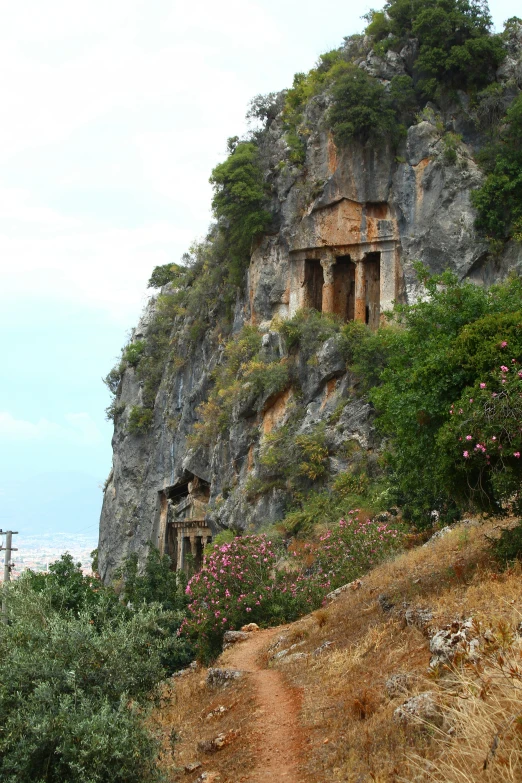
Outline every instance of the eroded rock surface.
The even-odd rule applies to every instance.
[[[272,319],[290,317],[301,307],[313,307],[377,325],[381,312],[395,301],[411,301],[423,293],[412,265],[419,260],[434,274],[451,268],[459,277],[487,285],[522,269],[522,246],[510,242],[500,256],[493,258],[475,230],[471,193],[484,177],[474,160],[482,141],[464,100],[445,109],[432,105],[409,130],[398,150],[386,144],[376,149],[353,142],[346,150],[337,149],[324,123],[329,98],[320,94],[310,101],[302,121],[309,130],[303,166],[291,162],[282,116],[272,119],[261,141],[260,155],[271,194],[272,228],[254,246],[248,272],[235,302],[232,333],[237,334],[246,323],[258,326],[263,336],[263,355],[268,361],[287,362],[290,354],[278,332],[271,327]],[[212,372],[223,359],[223,345],[214,324],[191,345],[178,345],[180,356],[191,359],[166,368],[156,396],[151,427],[140,435],[128,432],[130,409],[143,403],[143,388],[135,368],[126,368],[116,399],[119,410],[113,437],[113,466],[106,484],[100,524],[99,567],[102,578],[109,581],[123,558],[136,551],[142,564],[151,542],[165,552],[169,550],[165,518],[170,495],[195,479],[207,492],[204,524],[195,536],[204,542],[224,528],[254,529],[283,518],[290,497],[281,485],[255,495],[246,490],[259,477],[260,451],[267,434],[287,424],[297,388],[306,411],[299,432],[305,434],[321,423],[333,455],[328,469],[333,478],[363,456],[371,473],[381,444],[373,425],[373,410],[353,393],[355,380],[348,371],[337,337],[329,338],[310,355],[300,350],[293,356],[295,379],[277,398],[260,398],[246,389],[235,407],[230,427],[208,447],[192,448],[188,439],[198,418],[197,410],[212,386]],[[357,55],[356,63],[387,84],[393,76],[409,72],[416,43],[411,41],[401,52],[378,57],[366,41],[352,39],[345,46]],[[522,41],[510,40],[508,57],[499,70],[499,79],[522,85]],[[449,130],[462,136],[453,163],[444,158],[444,134]],[[156,304],[150,302],[131,339],[146,339]],[[373,268],[381,270],[374,300],[362,301],[363,283],[371,288]],[[354,285],[355,294],[341,313],[336,291]],[[186,325],[181,315],[172,330],[182,332]],[[313,292],[314,274],[321,290]],[[350,453],[343,449],[348,442],[355,447]],[[198,499],[194,497],[192,510],[196,514]]]

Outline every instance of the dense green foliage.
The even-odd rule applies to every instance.
[[[338,147],[346,146],[354,139],[364,143],[370,140],[376,142],[388,139],[397,143],[406,129],[399,122],[399,111],[408,104],[408,91],[412,90],[410,77],[396,77],[392,83],[392,91],[387,91],[379,81],[353,65],[338,77],[332,87],[333,104],[328,115],[328,121]]]
[[[149,408],[141,406],[133,406],[130,411],[127,426],[128,432],[135,435],[141,435],[148,431],[152,424],[153,420],[153,411]]]
[[[157,603],[149,602],[146,589],[143,600],[132,608],[123,604],[112,589],[105,588],[94,577],[85,577],[68,554],[50,566],[50,574],[28,573],[8,587],[9,625],[0,625],[0,778],[7,783],[140,783],[161,780],[157,765],[158,745],[143,721],[154,702],[155,688],[169,672],[186,664],[193,655],[189,644],[175,635],[184,617],[179,609],[166,610]],[[162,570],[161,561],[153,557],[148,565],[151,574]],[[172,600],[180,606],[179,588],[170,584]],[[156,598],[152,587],[149,593]]]
[[[148,282],[148,288],[161,288],[170,283],[182,282],[185,271],[183,267],[177,264],[168,263],[168,264],[155,267]]]
[[[426,97],[435,97],[444,89],[458,89],[469,90],[483,87],[493,79],[495,70],[505,56],[501,39],[491,33],[492,23],[487,4],[481,0],[389,0],[381,11],[371,11],[367,17],[369,22],[366,32],[374,37],[377,52],[382,53],[388,49],[400,50],[410,37],[418,40],[419,52],[414,65],[415,80]]]
[[[482,186],[471,194],[473,202],[478,211],[477,227],[492,239],[503,240],[514,234],[522,234],[522,95],[518,95],[508,110],[497,138],[481,153],[481,160],[486,172],[486,178]]]
[[[515,370],[522,359],[522,281],[515,279],[486,291],[468,283],[459,284],[450,273],[441,276],[424,278],[429,297],[426,301],[395,308],[395,318],[401,328],[383,328],[375,335],[369,335],[355,347],[355,363],[360,374],[372,377],[376,382],[369,394],[379,413],[378,424],[389,440],[388,475],[396,500],[419,525],[430,524],[430,510],[437,510],[448,518],[469,506],[498,510],[517,498],[521,472],[517,454],[520,442],[518,427],[520,378]],[[471,460],[464,455],[468,435],[474,449],[479,444]],[[500,368],[508,365],[510,381]]]
[[[490,548],[493,555],[502,565],[506,566],[522,558],[522,522],[518,521],[516,525],[502,530],[499,538],[492,542]]]
[[[427,99],[440,98],[458,89],[475,92],[488,86],[494,79],[496,69],[505,56],[502,37],[492,34],[490,14],[486,3],[476,0],[389,0],[381,11],[370,11],[366,16],[368,23],[365,33],[373,38],[375,53],[383,57],[389,49],[399,52],[406,44],[410,44],[412,61],[410,73],[394,77],[386,87],[379,80],[358,67],[361,50],[356,37],[347,40],[344,47],[322,54],[316,66],[307,73],[296,73],[292,87],[286,94],[283,118],[286,125],[291,163],[304,163],[306,138],[310,131],[304,119],[307,104],[319,93],[330,93],[333,103],[325,119],[339,147],[345,146],[354,140],[375,145],[387,140],[397,144],[407,126],[413,123],[415,113],[425,105]],[[411,42],[414,38],[417,43],[411,49]]]
[[[249,263],[252,240],[268,226],[271,216],[266,207],[266,195],[262,169],[259,162],[259,147],[252,141],[233,142],[228,158],[214,168],[210,180],[214,190],[212,205],[214,213],[224,234],[227,251],[229,283],[236,286],[242,282],[244,272]]]

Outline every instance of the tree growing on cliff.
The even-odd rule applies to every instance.
[[[210,181],[214,189],[212,204],[214,214],[225,235],[228,260],[228,280],[233,286],[241,283],[243,274],[249,262],[252,242],[255,236],[263,232],[269,224],[271,216],[266,206],[266,195],[263,174],[259,159],[259,151],[257,145],[253,142],[234,139],[227,159],[213,169]]]
[[[366,18],[369,22],[365,33],[374,37],[377,53],[383,54],[387,49],[400,50],[409,38],[417,38],[419,49],[414,65],[415,79],[425,96],[434,97],[443,89],[457,89],[468,90],[482,87],[492,80],[495,70],[506,55],[500,37],[492,34],[492,22],[487,2],[483,0],[389,0],[381,11],[370,11]]]

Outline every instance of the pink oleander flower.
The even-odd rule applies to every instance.
[[[470,398],[469,402],[472,404],[473,402],[473,398]]]
[[[471,435],[467,435],[466,438],[467,442],[468,441],[472,440],[472,436]]]
[[[480,387],[481,389],[485,389],[486,387],[486,383],[480,383]]]
[[[503,365],[500,368],[502,373],[506,373],[509,372],[509,368],[507,366]]]
[[[518,459],[519,459],[521,455],[520,456],[520,452],[516,451],[518,452],[514,452],[513,456]]]
[[[463,457],[467,459],[468,457],[469,459],[469,453],[466,449],[463,453]]]
[[[500,345],[501,348],[503,348],[507,347],[508,343],[507,341],[502,341]]]

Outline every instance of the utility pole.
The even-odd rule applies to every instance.
[[[11,553],[18,550],[12,547],[12,536],[18,534],[17,531],[4,531],[0,530],[0,535],[6,535],[6,542],[5,547],[0,547],[0,551],[5,550],[4,571],[4,579],[3,581],[4,585],[2,605],[2,620],[4,624],[8,624],[7,607],[7,597],[5,587],[6,583],[11,581]]]

